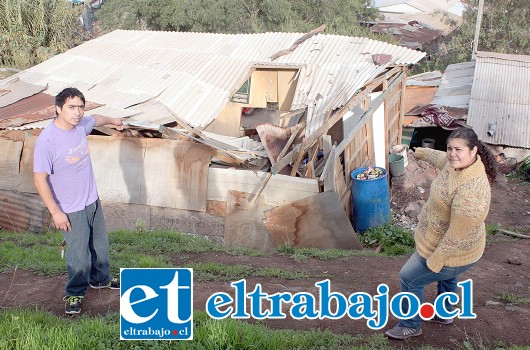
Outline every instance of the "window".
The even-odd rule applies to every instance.
[[[231,100],[232,102],[243,103],[248,104],[249,102],[250,94],[251,78],[249,78],[234,95]]]

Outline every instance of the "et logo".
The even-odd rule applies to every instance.
[[[193,340],[193,270],[184,268],[150,268],[146,269],[122,268],[120,272],[121,283],[120,296],[120,340]]]

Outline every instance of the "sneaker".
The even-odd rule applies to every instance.
[[[112,278],[106,285],[96,284],[98,285],[90,283],[90,287],[96,289],[101,289],[105,288],[114,289],[120,289],[120,281],[116,278]]]
[[[65,301],[65,313],[68,314],[79,314],[81,311],[81,302],[83,298],[83,296],[65,296],[62,301]]]
[[[403,340],[407,339],[411,337],[420,336],[422,333],[422,329],[420,328],[417,329],[405,327],[398,325],[395,326],[395,327],[391,329],[386,331],[385,334],[387,337],[395,339]]]
[[[429,320],[423,320],[426,322],[435,323],[443,325],[450,325],[454,323],[454,319],[453,318],[445,319],[440,318],[437,316],[436,316]]]

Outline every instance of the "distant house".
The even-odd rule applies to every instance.
[[[0,226],[39,230],[45,225],[39,219],[44,211],[32,183],[32,146],[40,129],[51,123],[54,112],[53,96],[65,87],[74,86],[83,91],[87,100],[87,113],[124,118],[127,130],[123,133],[100,127],[89,139],[100,196],[104,202],[111,229],[134,229],[137,218],[146,224],[146,228],[166,228],[207,235],[225,242],[250,245],[270,245],[262,219],[266,210],[309,198],[328,207],[330,198],[320,199],[319,192],[335,191],[336,206],[343,208],[345,219],[351,212],[351,170],[366,165],[388,166],[387,153],[391,146],[400,143],[406,70],[425,56],[422,52],[365,38],[318,34],[320,29],[309,33],[217,34],[118,30],[83,44],[0,82],[0,138],[0,142],[11,151],[0,156],[0,163],[9,175],[0,179],[0,206],[9,208],[0,211]],[[242,113],[243,108],[255,111],[248,115]]]
[[[464,4],[459,0],[437,1],[439,0],[375,0],[373,6],[377,8],[383,16],[385,18],[371,26],[372,31],[391,35],[403,46],[424,51],[431,54],[437,51],[443,37],[447,36],[454,28],[450,23],[451,22],[457,25],[461,22],[462,13],[465,8]]]

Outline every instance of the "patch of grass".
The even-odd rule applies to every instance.
[[[16,266],[22,269],[33,271],[38,274],[47,275],[58,275],[65,271],[66,265],[61,256],[60,244],[63,239],[62,234],[58,233],[44,234],[39,235],[33,234],[23,234],[4,231],[0,231],[0,270],[5,271]]]
[[[501,226],[493,224],[487,224],[485,228],[486,229],[486,233],[488,236],[491,235],[496,235],[497,233],[497,229],[501,228]]]
[[[252,267],[248,265],[231,265],[212,262],[203,263],[201,262],[194,262],[188,263],[183,267],[193,268],[194,276],[200,281],[210,281],[229,280],[233,280],[237,279],[244,278],[249,275],[252,270]]]
[[[528,298],[508,293],[504,293],[501,295],[496,297],[497,300],[504,303],[516,305],[522,305],[530,303],[530,299]]]
[[[215,320],[209,317],[205,312],[199,311],[194,312],[194,341],[119,341],[119,317],[115,312],[102,317],[91,318],[85,315],[72,319],[63,319],[38,309],[28,310],[14,309],[0,312],[0,334],[6,335],[0,338],[0,349],[23,349],[27,350],[54,349],[156,349],[259,349],[267,350],[296,349],[378,349],[375,347],[353,346],[363,342],[362,336],[340,335],[327,331],[274,330],[260,324],[251,324],[233,319]],[[371,337],[367,344],[379,344],[380,340],[373,341]]]
[[[373,252],[364,250],[353,250],[331,249],[305,248],[296,248],[292,246],[288,245],[283,245],[276,248],[276,252],[282,254],[290,255],[294,260],[299,262],[307,260],[310,258],[314,258],[322,260],[332,260],[340,258],[346,260],[353,256],[374,256]]]
[[[414,241],[413,232],[397,225],[388,224],[381,227],[371,228],[367,230],[362,234],[359,235],[359,239],[365,246],[374,247],[381,245],[381,251],[383,255],[392,256],[413,253],[415,245]]]
[[[265,277],[277,278],[288,279],[302,279],[310,277],[310,275],[307,271],[299,270],[298,271],[288,270],[270,267],[259,269],[253,274],[254,276]]]
[[[224,247],[205,238],[171,231],[153,231],[140,233],[129,231],[116,231],[109,234],[111,248],[118,252],[122,251],[144,253],[151,251],[163,253],[171,253],[173,254],[185,252],[193,252],[197,253],[211,251],[223,251]]]

